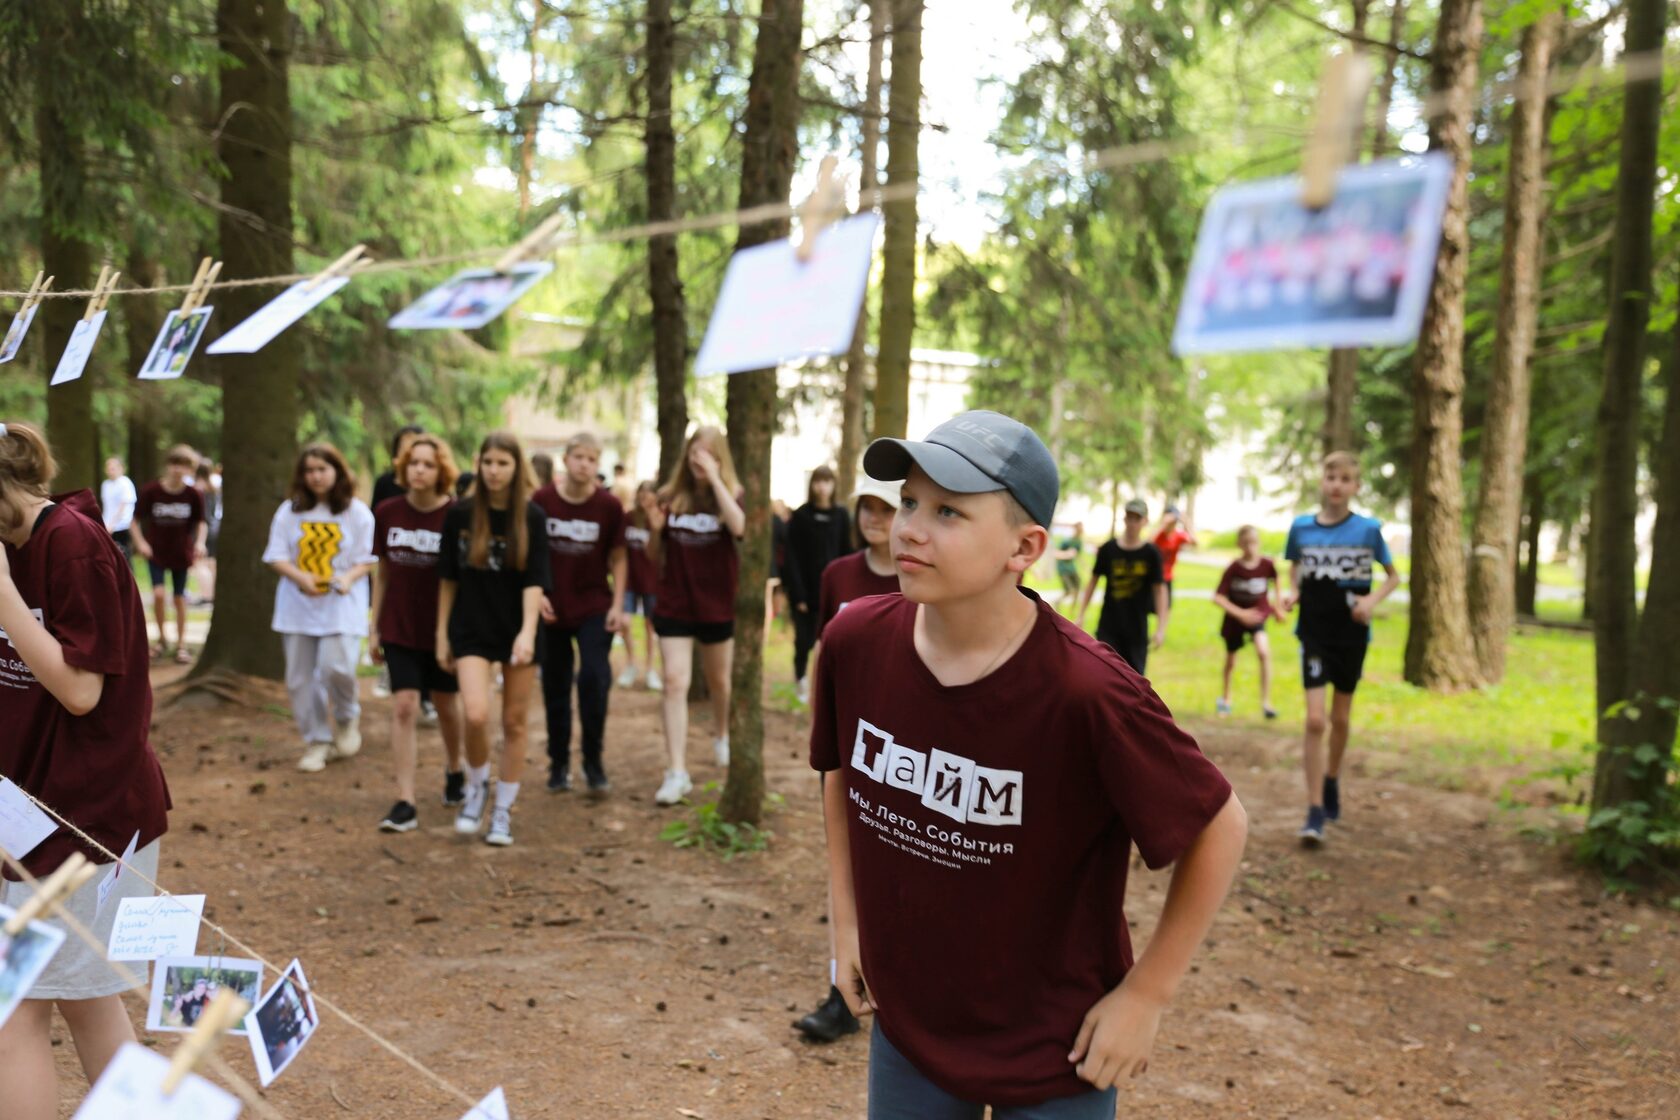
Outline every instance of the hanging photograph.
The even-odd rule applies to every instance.
[[[297,282],[220,337],[206,349],[210,355],[255,353],[314,308],[348,284],[349,277],[338,276],[322,281],[306,280]]]
[[[10,362],[15,358],[39,308],[39,304],[34,304],[15,314],[2,342],[0,342],[0,364]]]
[[[92,318],[77,321],[64,352],[61,356],[50,384],[55,386],[81,378],[108,313],[102,310],[94,314]]]
[[[490,269],[475,269],[462,271],[443,284],[433,289],[391,319],[388,325],[393,329],[477,329],[493,321],[554,268],[551,262],[524,262],[503,273]]]
[[[173,379],[180,377],[203,335],[213,308],[204,305],[184,315],[179,310],[170,312],[138,374],[140,379],[153,380]]]
[[[1452,163],[1445,156],[1431,154],[1345,168],[1340,175],[1332,202],[1319,212],[1301,205],[1299,179],[1286,177],[1225,187],[1212,198],[1204,215],[1177,322],[1172,349],[1179,354],[1404,344],[1416,339],[1433,274]]]

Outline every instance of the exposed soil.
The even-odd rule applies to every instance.
[[[656,695],[615,691],[607,736],[612,798],[546,794],[535,763],[515,815],[517,845],[501,851],[454,835],[439,801],[442,756],[434,732],[423,733],[421,830],[387,837],[374,828],[389,803],[386,702],[369,702],[363,755],[311,777],[291,768],[298,752],[279,691],[253,706],[164,708],[154,735],[177,801],[161,862],[166,887],[209,894],[209,915],[276,962],[299,956],[318,991],[474,1097],[503,1084],[515,1118],[862,1116],[867,1044],[861,1035],[828,1047],[803,1044],[788,1025],[827,991],[821,822],[814,777],[804,765],[805,716],[766,713],[768,785],[784,797],[770,851],[728,861],[659,840],[660,827],[679,814],[651,803],[662,765]],[[1151,1072],[1122,1092],[1121,1115],[1155,1117],[1633,1117],[1663,1120],[1680,1115],[1680,1004],[1668,972],[1680,965],[1680,913],[1609,897],[1554,850],[1510,834],[1484,799],[1350,774],[1344,816],[1324,851],[1302,853],[1292,728],[1264,737],[1190,720],[1249,808],[1253,829],[1242,879],[1162,1030]],[[465,1106],[329,1012],[320,1031],[267,1097],[287,1119],[459,1117]],[[1168,880],[1138,867],[1130,905],[1142,943]],[[68,1044],[59,1049],[67,1117],[85,1090]],[[719,778],[698,726],[690,748],[697,782]],[[233,1039],[220,1052],[254,1081],[246,1043]],[[540,711],[534,715],[532,763],[543,757]]]

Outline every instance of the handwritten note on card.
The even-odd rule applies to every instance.
[[[15,859],[21,859],[55,831],[57,826],[53,820],[34,806],[26,794],[10,780],[0,777],[0,847]]]
[[[171,1097],[164,1097],[161,1085],[170,1065],[170,1059],[130,1041],[121,1047],[75,1114],[73,1120],[224,1120],[236,1120],[241,1110],[240,1102],[229,1093],[196,1075],[189,1074]]]
[[[200,920],[206,899],[205,894],[148,898],[128,898],[121,901],[112,927],[108,955],[111,961],[147,961],[167,957],[191,956],[195,954]]]

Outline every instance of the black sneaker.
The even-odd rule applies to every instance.
[[[417,828],[418,823],[416,806],[406,801],[398,801],[393,805],[379,825],[381,831],[394,833],[411,831]]]
[[[445,807],[454,807],[463,804],[465,797],[465,782],[466,776],[463,771],[446,772],[445,788],[442,803]]]
[[[1316,805],[1309,808],[1306,822],[1298,834],[1303,847],[1317,848],[1325,841],[1326,810]]]
[[[1323,783],[1322,794],[1325,816],[1328,821],[1338,821],[1340,816],[1339,781],[1334,777],[1326,776]]]
[[[611,785],[603,769],[599,766],[592,767],[585,765],[585,775],[588,792],[591,796],[598,797],[604,796],[611,791]]]
[[[817,1009],[794,1022],[793,1026],[812,1041],[826,1043],[835,1041],[860,1029],[860,1022],[850,1011],[838,989],[832,985],[828,997]]]
[[[572,788],[571,779],[569,771],[561,771],[551,770],[546,787],[549,792],[554,793],[570,792]]]

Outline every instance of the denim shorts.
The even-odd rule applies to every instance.
[[[951,1095],[926,1078],[916,1067],[889,1042],[877,1023],[872,1030],[868,1072],[868,1120],[982,1120],[986,1103],[967,1101]],[[1104,1091],[1095,1090],[1030,1105],[993,1107],[992,1120],[1115,1120],[1118,1088]]]

